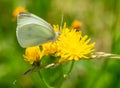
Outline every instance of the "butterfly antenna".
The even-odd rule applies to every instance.
[[[60,27],[64,26],[63,25],[63,22],[64,16],[62,12],[61,20]]]
[[[63,20],[64,16],[62,12],[61,18],[61,22],[59,27],[59,31],[57,32],[56,33],[56,39],[61,33],[61,28],[63,25]]]

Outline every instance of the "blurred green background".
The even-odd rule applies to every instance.
[[[19,6],[25,7],[28,11],[37,15],[49,22],[52,26],[54,24],[58,24],[60,25],[62,13],[64,16],[64,22],[66,22],[68,27],[71,27],[71,25],[74,20],[78,20],[82,22],[83,24],[81,31],[85,34],[89,35],[89,36],[93,39],[91,40],[96,42],[96,51],[102,51],[110,53],[119,54],[120,54],[120,0],[0,0],[0,88],[42,88],[44,87],[40,87],[40,80],[37,73],[35,72],[34,71],[31,75],[23,76],[24,72],[31,67],[28,62],[24,61],[23,57],[24,51],[24,49],[20,47],[17,41],[16,36],[16,20],[13,20],[13,11]],[[65,71],[57,70],[55,69],[59,69],[62,67],[58,66],[57,68],[48,69],[48,71],[43,71],[43,75],[48,73],[49,71],[49,75],[44,77],[46,80],[50,85],[57,86],[56,88],[120,88],[120,60],[110,59],[96,59],[92,60],[82,60],[75,62],[74,68],[73,69],[69,77],[61,81],[59,79],[62,73],[66,72],[66,71],[69,67],[69,63],[67,64],[63,64],[66,66]],[[52,80],[52,82],[49,81]],[[58,79],[55,78],[57,77]]]

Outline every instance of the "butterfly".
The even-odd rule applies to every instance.
[[[17,23],[16,34],[18,42],[19,43],[21,47],[25,48],[33,46],[40,45],[47,42],[53,41],[58,37],[58,33],[54,31],[53,27],[47,22],[41,18],[31,13],[27,12],[20,12],[18,15],[17,19]]]

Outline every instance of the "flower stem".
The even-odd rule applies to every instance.
[[[65,74],[64,73],[64,77],[65,77],[69,76],[73,68],[75,61],[72,61],[69,71]]]
[[[40,71],[38,71],[39,76],[42,82],[43,87],[41,88],[53,88],[55,87],[51,87],[44,79]]]

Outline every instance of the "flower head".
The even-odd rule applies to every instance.
[[[19,12],[27,12],[27,9],[20,6],[18,7],[13,11],[13,15],[14,19],[16,19],[18,15]]]
[[[44,56],[45,55],[54,54],[57,50],[57,46],[55,42],[48,42],[50,43],[46,43],[42,45],[43,49]]]
[[[89,40],[87,35],[84,36],[83,37],[81,32],[75,32],[77,31],[73,29],[69,29],[64,26],[62,30],[62,32],[57,41],[56,40],[58,48],[57,51],[57,56],[61,56],[61,57],[59,61],[60,62],[64,62],[74,60],[78,60],[83,58],[87,59],[88,58],[87,55],[91,53],[94,49],[93,50],[95,43],[93,43],[89,44],[89,43],[91,39],[90,38]]]
[[[26,59],[24,60],[26,60],[30,62],[30,64],[33,64],[35,62],[41,61],[40,60],[43,55],[39,48],[39,46],[33,46],[35,47],[30,47],[26,48],[25,53],[26,54],[22,56]]]
[[[77,32],[78,31],[80,27],[81,29],[82,25],[82,22],[81,22],[77,20],[75,20],[74,22],[73,20],[72,27],[74,30],[75,28]]]

